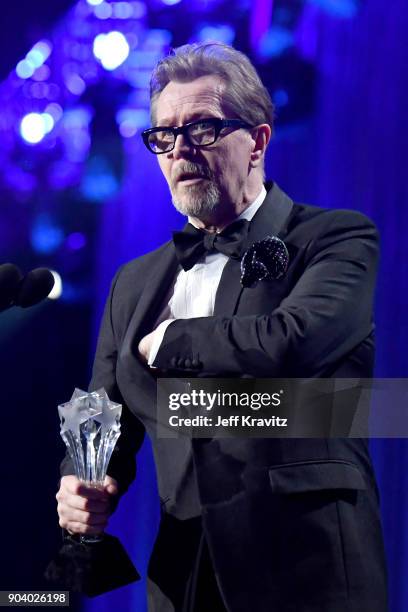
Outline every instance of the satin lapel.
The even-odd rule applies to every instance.
[[[160,309],[164,306],[163,301],[175,276],[178,266],[178,262],[175,255],[173,243],[169,243],[167,250],[162,255],[156,265],[152,266],[150,271],[149,278],[142,293],[125,335],[120,354],[121,358],[125,358],[129,356],[133,359],[137,352],[135,345],[142,337],[151,331],[156,320],[160,313]]]
[[[293,207],[293,201],[274,183],[268,192],[264,202],[260,207],[251,221],[246,244],[245,249],[249,248],[254,242],[261,240],[267,236],[278,236],[284,229]],[[214,308],[214,315],[218,316],[222,315],[227,316],[231,316],[235,314],[240,296],[243,288],[240,282],[241,273],[240,260],[230,259],[225,266],[220,281],[217,291]]]

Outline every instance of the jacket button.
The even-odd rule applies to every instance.
[[[178,359],[178,358],[174,356],[170,360],[170,364],[173,368],[177,367]]]
[[[184,367],[188,369],[191,369],[192,365],[192,363],[191,359],[187,358],[186,358],[184,362]]]

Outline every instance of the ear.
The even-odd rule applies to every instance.
[[[252,130],[251,136],[252,140],[252,148],[251,155],[250,166],[254,168],[259,166],[262,162],[266,149],[271,138],[271,127],[267,124],[261,124]]]

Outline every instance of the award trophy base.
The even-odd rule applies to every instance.
[[[62,548],[48,566],[45,572],[45,578],[51,583],[61,588],[93,597],[126,585],[141,578],[119,540],[113,536],[105,533],[99,541],[91,542],[82,542],[79,536],[72,536],[66,533]]]

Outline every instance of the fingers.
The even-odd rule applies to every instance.
[[[66,493],[73,495],[86,497],[88,499],[94,499],[99,500],[103,499],[107,497],[107,493],[103,487],[90,486],[85,483],[81,481],[75,476],[65,476],[61,478],[60,491],[65,494]]]
[[[118,492],[118,486],[116,481],[110,477],[106,477],[103,487],[94,487],[87,485],[79,480],[76,476],[64,476],[61,480],[60,488],[56,495],[57,503],[58,501],[57,510],[59,517],[59,523],[62,528],[66,529],[72,533],[85,534],[99,534],[106,528],[110,513],[112,497]]]
[[[109,500],[108,496],[101,499],[89,498],[85,497],[82,495],[77,495],[61,491],[59,491],[56,496],[58,502],[77,510],[82,511],[86,511],[89,513],[106,513],[109,509]]]

